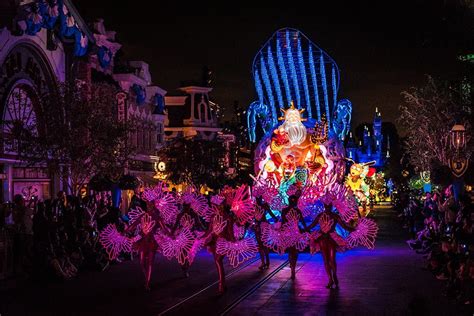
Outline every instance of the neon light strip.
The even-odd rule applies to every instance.
[[[305,95],[306,107],[308,118],[312,118],[312,112],[310,99],[309,90],[308,84],[306,76],[305,66],[302,49],[300,40],[298,37],[298,58],[300,73],[300,75],[302,79]]]
[[[282,53],[279,39],[277,39],[277,60],[284,86],[287,98],[287,104],[289,104],[292,100],[291,92],[289,86],[285,65]]]
[[[271,46],[269,44],[267,52],[268,63],[270,71],[271,76],[274,84],[274,88],[277,95],[278,102],[278,106],[281,107],[285,107],[282,94],[277,71],[273,57],[273,54],[271,50]]]
[[[259,75],[257,69],[254,74],[255,82],[255,87],[258,95],[259,101],[262,105],[264,102],[264,96],[262,87]]]
[[[309,49],[309,61],[311,74],[313,87],[314,88],[315,100],[316,104],[315,105],[317,113],[317,117],[318,121],[321,121],[321,115],[320,106],[319,95],[317,79],[313,55],[312,47],[310,44]]]
[[[301,103],[299,90],[298,79],[295,66],[292,52],[291,47],[290,38],[290,34],[287,30],[286,35],[286,42],[287,58],[290,71],[292,78],[294,89],[295,91],[297,108],[301,108]]]
[[[324,95],[325,108],[326,112],[326,117],[328,124],[329,127],[330,125],[330,120],[328,98],[327,84],[326,80],[326,76],[324,60],[323,52],[321,52],[320,65],[320,72],[322,80],[323,89]]]
[[[276,110],[274,104],[274,100],[271,83],[268,74],[263,56],[261,53],[260,58],[260,65],[262,78],[266,89],[269,103],[272,110],[272,121],[273,125],[277,125],[277,115]]]
[[[334,64],[332,66],[332,80],[333,104],[333,110],[336,109],[337,99],[337,95],[336,80],[336,76]]]

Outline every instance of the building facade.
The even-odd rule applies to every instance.
[[[2,201],[11,201],[15,194],[34,195],[41,199],[53,197],[58,190],[69,191],[68,179],[61,179],[49,173],[46,165],[27,166],[17,159],[14,141],[11,136],[12,122],[19,121],[35,130],[41,123],[41,95],[55,91],[60,83],[78,79],[87,83],[100,82],[107,82],[121,88],[116,97],[117,119],[133,121],[135,128],[129,138],[129,145],[135,147],[135,154],[129,167],[124,172],[144,177],[143,181],[153,181],[157,160],[156,151],[164,142],[164,126],[166,115],[164,102],[166,91],[152,83],[151,76],[146,63],[142,61],[131,61],[126,63],[126,67],[114,64],[114,56],[121,46],[115,39],[115,32],[106,30],[102,19],[87,25],[69,0],[56,1],[1,1],[0,6],[0,94],[1,120],[0,173]]]

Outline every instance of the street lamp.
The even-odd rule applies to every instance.
[[[455,124],[452,128],[450,132],[450,139],[451,147],[453,151],[450,156],[449,161],[449,166],[453,175],[456,177],[453,184],[453,191],[455,199],[458,200],[459,196],[463,189],[463,182],[462,177],[466,171],[468,167],[469,163],[469,157],[465,151],[466,143],[466,130],[464,126],[460,124]]]
[[[465,147],[466,143],[466,131],[464,126],[459,124],[455,124],[452,128],[450,132],[451,144],[454,149],[458,152]]]
[[[450,140],[451,146],[454,151],[451,155],[449,161],[449,165],[454,176],[460,178],[466,172],[469,162],[469,158],[466,154],[464,150],[466,145],[466,130],[464,126],[459,124],[455,124],[452,128],[450,132]]]

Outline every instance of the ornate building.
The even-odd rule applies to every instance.
[[[362,137],[358,142],[350,131],[346,146],[346,157],[347,157],[359,163],[362,163],[376,160],[375,167],[382,167],[390,156],[390,139],[389,135],[385,141],[382,132],[382,116],[376,107],[372,128],[370,128],[366,125],[363,126]]]
[[[70,0],[46,1],[0,1],[0,104],[2,111],[1,124],[2,134],[0,152],[0,178],[2,182],[0,195],[3,201],[11,200],[15,194],[29,195],[32,191],[41,199],[52,197],[59,190],[69,191],[66,179],[62,180],[49,174],[45,165],[27,166],[18,161],[15,149],[15,141],[11,139],[12,122],[19,120],[34,130],[41,124],[40,105],[40,95],[54,91],[61,82],[78,79],[87,82],[97,82],[106,81],[122,89],[117,95],[117,118],[123,120],[133,120],[138,128],[129,136],[130,145],[136,147],[136,154],[130,167],[125,172],[140,175],[151,181],[155,170],[156,150],[164,143],[164,123],[166,115],[164,108],[164,96],[167,92],[152,83],[147,63],[140,61],[132,61],[122,65],[114,65],[114,56],[121,46],[115,39],[115,32],[106,30],[101,19],[90,25],[85,23]]]
[[[214,110],[215,104],[209,100],[209,94],[213,89],[209,87],[193,86],[180,87],[177,91],[168,94],[165,98],[165,102],[168,110],[168,118],[165,125],[165,138],[168,140],[178,137],[198,137],[207,140],[215,140],[218,132],[222,130],[218,125],[218,121]]]

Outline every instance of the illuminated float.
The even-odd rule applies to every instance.
[[[308,188],[317,186],[321,194],[331,185],[344,179],[346,162],[343,142],[349,130],[352,110],[352,103],[346,99],[338,100],[337,95],[339,84],[339,70],[334,60],[299,31],[287,28],[278,30],[257,54],[253,64],[253,72],[258,99],[250,104],[247,114],[250,141],[256,142],[258,133],[257,127],[260,123],[262,136],[256,148],[254,160],[257,187],[265,186],[267,195],[275,188],[278,192],[278,198],[273,197],[271,202],[274,208],[278,209],[288,204],[288,195],[298,190],[308,192]],[[281,111],[283,116],[276,116]]]
[[[254,184],[252,188],[252,197],[263,199],[278,218],[267,216],[269,224],[262,224],[264,244],[281,253],[296,246],[300,250],[304,249],[311,239],[308,235],[301,234],[297,225],[289,225],[290,222],[298,222],[295,218],[285,220],[285,215],[288,211],[290,197],[295,194],[298,198],[297,206],[306,223],[313,222],[324,209],[324,205],[332,205],[334,213],[341,217],[343,221],[365,231],[360,236],[369,236],[371,241],[364,244],[372,248],[376,232],[375,222],[364,219],[363,224],[359,218],[358,201],[353,193],[361,188],[348,186],[344,183],[347,163],[343,142],[349,131],[353,104],[347,99],[338,99],[339,77],[339,70],[333,59],[298,30],[285,28],[274,33],[255,57],[252,70],[258,99],[250,104],[247,114],[250,141],[255,142],[261,136],[256,148],[254,158]],[[349,232],[344,232],[341,225],[337,225],[337,232],[349,239]],[[291,243],[292,236],[301,236],[300,240]],[[362,228],[366,224],[371,227],[371,232]]]

